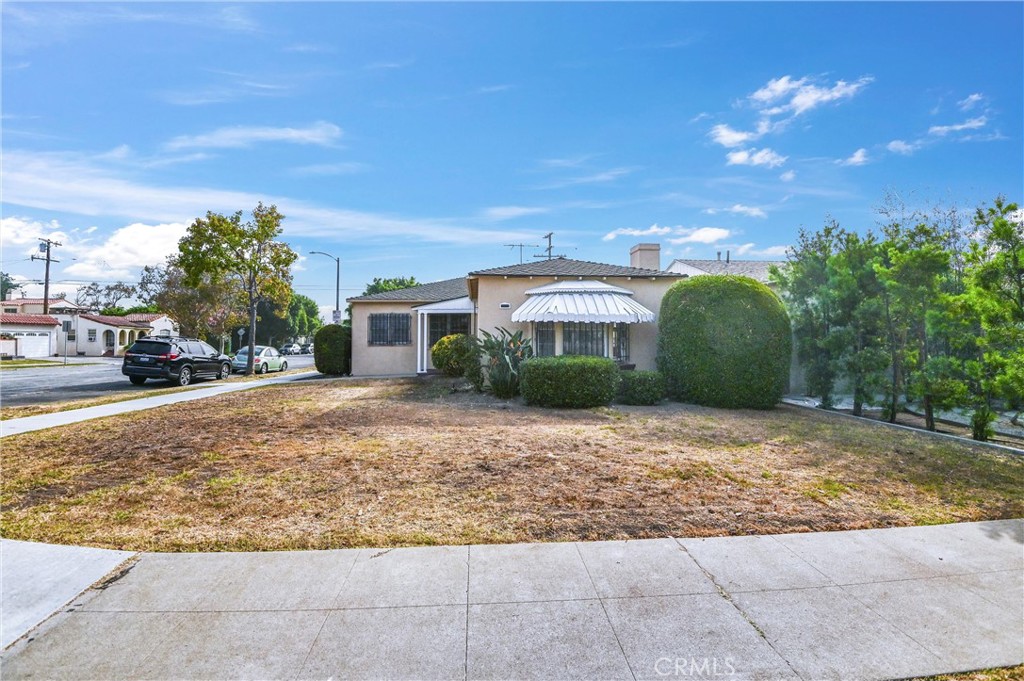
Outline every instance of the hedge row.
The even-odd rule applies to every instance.
[[[525,403],[532,405],[561,408],[582,408],[608,405],[616,395],[621,372],[617,364],[611,359],[587,356],[562,355],[555,357],[532,358],[523,363],[520,369],[520,387]]]
[[[320,328],[314,336],[314,361],[316,369],[323,374],[334,375],[351,375],[352,356],[351,327],[337,324],[330,324]]]

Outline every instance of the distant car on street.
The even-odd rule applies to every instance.
[[[273,347],[257,345],[254,349],[253,366],[255,373],[265,374],[271,371],[285,371],[288,365],[281,353]],[[249,347],[242,347],[231,361],[231,369],[237,372],[242,372],[246,371]]]
[[[300,345],[296,343],[284,344],[280,349],[280,353],[284,355],[293,355],[300,354],[302,351]]]
[[[301,346],[301,354],[312,354],[314,351],[314,343],[308,343]]]

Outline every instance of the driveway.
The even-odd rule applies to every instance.
[[[62,365],[42,368],[4,369],[0,381],[0,401],[7,406],[31,405],[122,395],[137,395],[142,396],[156,388],[172,385],[162,381],[148,381],[144,386],[133,386],[121,372],[122,358],[77,358],[69,358],[67,366]],[[314,364],[312,355],[296,355],[287,357],[289,369],[300,369],[311,368]],[[213,382],[200,380],[195,385],[207,385]]]

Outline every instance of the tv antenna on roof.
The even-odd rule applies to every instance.
[[[518,243],[514,244],[505,244],[504,246],[512,248],[519,248],[520,254],[520,264],[524,263],[523,262],[523,249],[526,247],[536,248],[540,245],[531,244]]]
[[[567,256],[563,255],[553,255],[553,249],[552,242],[553,232],[550,232],[544,236],[548,243],[546,250],[546,254],[542,255],[534,255],[533,258],[545,258],[549,260],[555,258],[563,258]]]

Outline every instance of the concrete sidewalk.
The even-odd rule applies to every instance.
[[[322,375],[313,370],[307,372],[264,377],[247,381],[221,381],[205,383],[185,391],[162,395],[133,399],[85,408],[8,420],[0,421],[0,438],[118,414],[133,412],[255,388],[271,384],[284,383],[313,378],[318,378]]]
[[[927,527],[754,537],[243,554],[142,554],[131,570],[87,593],[3,654],[3,678],[446,678],[579,678],[622,679],[684,677],[743,679],[849,679],[900,678],[1024,663],[1024,521],[1014,520]],[[33,576],[5,574],[4,584]]]

